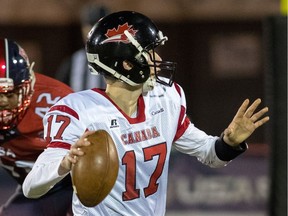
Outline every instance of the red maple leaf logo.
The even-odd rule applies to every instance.
[[[122,25],[118,25],[117,30],[116,28],[110,29],[108,29],[107,33],[104,35],[108,38],[101,43],[117,42],[130,43],[129,39],[127,37],[124,33],[125,29],[126,30],[133,36],[135,36],[137,32],[137,30],[134,30],[132,25],[128,25],[128,23],[126,23]]]

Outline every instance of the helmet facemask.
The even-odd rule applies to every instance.
[[[17,125],[21,120],[25,114],[27,109],[29,106],[31,102],[31,98],[33,93],[31,86],[31,80],[29,80],[20,85],[14,90],[13,89],[13,93],[17,94],[18,98],[17,103],[17,107],[12,109],[8,109],[0,110],[0,130],[6,130],[12,128]],[[10,92],[5,92],[8,93]]]
[[[0,83],[0,91],[1,97],[7,97],[5,98],[1,98],[1,102],[0,113],[0,130],[5,130],[13,128],[17,126],[25,114],[27,109],[31,102],[32,95],[34,90],[35,78],[33,70],[34,62],[30,65],[28,57],[24,49],[20,46],[14,41],[5,38],[0,40],[0,60],[1,64]],[[8,99],[8,102],[4,101]]]
[[[167,86],[172,86],[175,72],[176,68],[176,64],[175,62],[165,61],[156,60],[155,49],[160,46],[164,45],[164,44],[168,39],[169,38],[165,36],[164,37],[162,32],[158,30],[158,39],[144,48],[141,47],[141,46],[135,38],[127,31],[123,32],[131,42],[137,49],[140,52],[134,57],[141,66],[146,67],[153,68],[155,77],[157,82]],[[148,82],[150,82],[149,80],[148,78]]]
[[[10,78],[0,78],[0,94],[7,94],[12,93],[17,95],[17,106],[14,108],[8,109],[4,109],[0,110],[0,130],[7,130],[17,126],[24,116],[28,107],[29,107],[34,90],[35,79],[33,70],[32,69],[34,65],[34,61],[31,66],[29,68],[31,76],[32,77],[28,80],[24,81],[19,85],[15,87],[14,88],[14,83],[12,79]]]

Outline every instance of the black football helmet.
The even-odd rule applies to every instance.
[[[31,104],[31,99],[34,89],[35,78],[34,73],[32,69],[34,64],[30,65],[29,60],[25,51],[14,41],[5,38],[0,40],[0,94],[16,93],[18,97],[17,107],[12,109],[6,109],[0,107],[0,130],[4,130],[9,129],[16,126],[23,117],[27,108]]]
[[[164,45],[164,42],[168,40],[151,20],[147,17],[139,13],[131,11],[121,11],[106,16],[99,20],[93,27],[89,33],[86,45],[87,56],[91,73],[102,74],[108,76],[112,76],[123,81],[132,86],[136,86],[145,83],[150,76],[150,67],[154,67],[155,73],[156,81],[165,85],[171,86],[173,82],[173,77],[176,66],[176,63],[172,62],[155,60],[155,48],[160,45]],[[124,70],[122,62],[125,60],[129,62],[133,65],[131,70]],[[156,69],[161,70],[161,77]]]

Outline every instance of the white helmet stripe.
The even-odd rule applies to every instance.
[[[141,51],[142,53],[143,49],[141,46],[137,41],[138,40],[135,40],[131,34],[130,34],[128,30],[125,30],[124,33],[130,41],[137,49],[140,53]]]
[[[145,50],[142,47],[138,42],[138,41],[134,39],[134,37],[130,34],[128,30],[125,30],[124,33],[132,44],[134,45],[139,52],[135,57],[136,59],[140,61],[142,55],[143,56],[144,56],[147,62],[149,61],[149,57],[147,53],[142,51]]]

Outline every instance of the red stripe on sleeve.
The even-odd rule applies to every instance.
[[[178,126],[178,128],[175,136],[173,141],[177,140],[178,138],[182,136],[188,127],[190,123],[190,119],[187,117],[186,117],[182,125]]]
[[[176,89],[176,90],[180,96],[181,98],[181,91],[180,86],[176,83],[174,83],[174,85]]]
[[[67,143],[59,142],[52,142],[48,144],[47,147],[54,148],[61,148],[65,149],[70,150],[71,145]]]
[[[71,115],[77,119],[79,120],[79,116],[78,115],[74,110],[69,107],[65,105],[57,105],[52,107],[51,107],[49,111],[53,111],[56,110],[67,113],[70,115]]]

